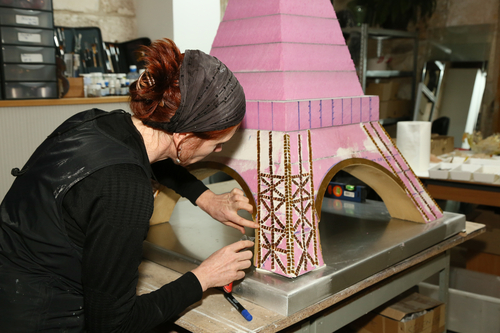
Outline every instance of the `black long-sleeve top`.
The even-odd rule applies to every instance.
[[[100,169],[74,186],[66,195],[63,202],[63,215],[68,235],[76,245],[83,248],[82,275],[86,329],[90,332],[141,332],[146,331],[177,315],[190,305],[201,299],[202,295],[201,285],[193,273],[186,273],[177,280],[149,294],[136,296],[136,287],[138,279],[138,267],[142,259],[142,245],[149,228],[149,220],[153,211],[151,182],[139,166],[130,164],[120,164]],[[200,194],[208,188],[185,169],[174,164],[170,159],[152,164],[154,175],[160,183],[174,190],[194,203]],[[129,116],[111,116],[98,119],[98,126],[104,131],[142,154],[145,163],[149,163],[142,137],[136,129]]]

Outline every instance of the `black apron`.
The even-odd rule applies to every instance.
[[[41,144],[30,158],[22,170],[15,169],[11,172],[17,177],[0,206],[0,333],[19,332],[84,332],[83,291],[81,281],[81,266],[82,250],[71,241],[66,232],[62,214],[62,204],[64,196],[72,186],[97,170],[112,165],[126,163],[140,165],[151,179],[150,169],[141,162],[142,158],[125,145],[102,132],[97,126],[95,119],[102,116],[130,117],[124,111],[106,112],[97,109],[93,109],[76,114],[63,123]]]

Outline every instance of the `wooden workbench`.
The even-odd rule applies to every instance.
[[[474,204],[500,207],[500,184],[496,183],[482,183],[471,181],[462,181],[447,179],[433,179],[425,177],[420,177],[421,181],[426,187],[430,195],[435,199],[450,200]]]
[[[190,331],[203,333],[208,332],[272,332],[285,331],[289,326],[299,327],[293,332],[308,332],[308,330],[301,331],[300,327],[309,325],[308,318],[331,317],[331,314],[346,308],[352,316],[352,305],[369,295],[379,293],[388,294],[386,287],[395,292],[398,288],[389,284],[402,279],[410,280],[408,286],[417,281],[414,272],[424,269],[438,259],[445,263],[438,268],[447,267],[444,275],[447,279],[449,264],[449,249],[484,232],[486,228],[481,224],[467,222],[465,232],[455,235],[401,262],[367,278],[335,294],[329,296],[323,300],[291,315],[286,317],[247,301],[235,295],[241,303],[253,316],[253,320],[249,323],[233,308],[223,296],[221,292],[214,290],[206,292],[202,300],[189,308],[175,321],[176,324]],[[139,269],[139,281],[137,289],[138,295],[151,292],[176,279],[180,274],[150,261],[144,260]],[[353,317],[354,319],[366,313],[366,308],[359,309],[360,313]],[[447,297],[447,283],[443,298]],[[363,305],[370,302],[362,301]],[[380,300],[381,304],[387,300]],[[316,320],[320,325],[322,321]],[[426,276],[429,275],[429,268]]]

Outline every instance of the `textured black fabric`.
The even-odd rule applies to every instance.
[[[58,128],[53,136],[38,149],[23,169],[0,207],[0,332],[62,331],[67,332],[83,332],[85,320],[91,332],[139,332],[155,326],[202,297],[201,287],[195,276],[191,273],[149,295],[136,297],[137,270],[142,254],[142,242],[147,232],[153,204],[149,165],[141,139],[130,119],[130,115],[115,114],[75,127],[78,122],[104,112],[92,110],[88,113],[77,115]],[[118,128],[128,136],[128,147],[101,129],[96,130],[95,122],[109,122],[112,133]],[[99,138],[95,143],[92,138]]]
[[[166,286],[159,291],[157,296],[135,296],[135,287],[138,281],[137,268],[142,258],[142,242],[146,235],[153,207],[152,202],[148,199],[151,195],[151,187],[138,166],[125,164],[111,166],[96,172],[72,188],[65,197],[64,202],[65,217],[78,225],[86,225],[82,265],[87,329],[91,332],[110,332],[114,330],[129,332],[139,332],[157,325],[177,314],[200,298],[199,282],[185,277],[175,284]]]
[[[159,123],[151,121],[144,121],[146,125],[173,133],[203,132],[221,130],[237,125],[242,121],[245,114],[246,104],[244,92],[242,87],[232,72],[218,59],[199,50],[186,50],[180,73],[179,83],[181,95],[181,102],[174,115],[168,123]]]
[[[196,206],[196,201],[199,196],[208,189],[205,185],[183,167],[174,163],[171,159],[160,161],[151,165],[154,174],[159,183],[175,191],[180,195],[188,199],[192,203]]]

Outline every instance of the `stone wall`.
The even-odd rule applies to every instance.
[[[134,0],[53,0],[54,16],[54,21],[57,26],[80,27],[100,27],[104,42],[122,42],[138,38],[137,33]]]

